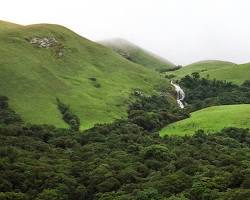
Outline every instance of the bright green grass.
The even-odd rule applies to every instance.
[[[179,79],[194,72],[199,72],[202,77],[206,77],[210,79],[224,80],[232,82],[237,84],[241,84],[246,80],[250,80],[250,63],[238,65],[233,63],[221,61],[203,61],[201,62],[195,63],[184,67],[176,71],[172,72],[168,72],[167,74],[174,74],[176,77],[173,79]]]
[[[118,53],[126,58],[130,57],[129,58],[129,60],[136,63],[144,66],[151,69],[167,69],[171,68],[175,65],[174,64],[165,59],[153,54],[154,53],[149,52],[138,46],[130,42],[123,39],[112,39],[114,40],[101,41],[100,43],[106,46],[111,48]]]
[[[215,106],[211,107],[200,110],[192,113],[190,118],[179,121],[168,126],[164,128],[160,131],[160,136],[169,135],[189,135],[193,134],[196,130],[202,129],[206,132],[214,132],[219,131],[224,128],[229,127],[250,128],[250,105],[243,104],[237,105]]]
[[[62,26],[45,24],[28,26],[21,26],[0,21],[0,95],[5,95],[9,97],[11,107],[19,113],[26,122],[38,124],[53,124],[59,127],[66,127],[57,108],[56,101],[57,96],[62,102],[69,104],[71,108],[81,119],[82,129],[88,128],[97,123],[106,123],[122,117],[126,116],[126,112],[129,94],[133,88],[139,88],[150,94],[154,92],[154,86],[160,84],[168,85],[167,81],[162,79],[156,72],[146,69],[142,66],[130,62],[108,48],[83,38]],[[52,50],[35,47],[24,39],[35,37],[55,37],[65,48],[64,56],[61,58],[57,58]],[[88,79],[94,76],[101,87],[99,88],[95,87],[93,81]]]

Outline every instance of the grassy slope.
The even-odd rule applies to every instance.
[[[195,63],[182,68],[182,69],[173,72],[169,72],[166,74],[172,74],[176,75],[176,79],[178,79],[193,72],[198,72],[204,77],[208,77],[211,79],[225,80],[233,82],[237,84],[241,84],[242,83],[246,80],[250,80],[250,63],[238,65],[230,62],[218,61],[203,61],[201,62]]]
[[[118,53],[131,61],[144,66],[148,68],[155,69],[166,69],[171,68],[175,65],[174,64],[165,59],[153,54],[153,53],[147,51],[125,40],[121,39],[112,39],[114,40],[101,41],[100,43],[106,46],[111,48]]]
[[[168,135],[189,135],[200,129],[213,132],[218,131],[226,127],[250,128],[250,105],[243,104],[237,105],[215,106],[211,107],[200,110],[192,113],[190,118],[174,123],[168,126],[161,130],[160,134],[161,136]]]
[[[64,103],[69,104],[73,111],[80,117],[82,124],[82,128],[87,128],[92,126],[96,123],[102,123],[109,122],[126,115],[126,104],[128,96],[132,88],[139,88],[152,94],[154,85],[161,83],[165,85],[167,81],[161,80],[158,74],[139,65],[133,64],[108,48],[83,38],[69,30],[61,26],[44,24],[27,26],[21,26],[0,21],[0,95],[5,95],[9,97],[11,107],[17,111],[23,117],[26,122],[41,124],[45,123],[49,124],[53,124],[59,127],[64,127],[67,125],[61,120],[61,115],[58,111],[55,99],[59,97]],[[35,47],[24,39],[35,37],[55,37],[64,47],[64,56],[61,58],[57,58],[53,50]],[[93,85],[93,81],[88,79],[95,76],[102,87],[97,88]]]

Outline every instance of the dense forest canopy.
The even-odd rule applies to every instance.
[[[246,80],[244,83],[239,86],[230,82],[218,80],[214,79],[215,80],[210,80],[206,78],[202,78],[199,73],[196,72],[186,76],[184,78],[180,79],[179,83],[184,90],[186,95],[185,100],[189,106],[188,106],[190,111],[194,111],[203,108],[216,105],[222,105],[243,104],[250,104],[250,81]]]

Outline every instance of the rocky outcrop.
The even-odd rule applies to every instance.
[[[27,38],[27,40],[33,45],[41,48],[45,48],[47,49],[52,48],[55,53],[55,56],[59,58],[63,56],[64,54],[64,46],[57,40],[55,39],[57,38],[51,37],[34,37],[28,40]]]
[[[43,38],[35,37],[31,39],[30,42],[32,44],[38,45],[39,47],[44,48],[49,48],[57,45],[58,43],[58,41],[53,37],[45,37]]]

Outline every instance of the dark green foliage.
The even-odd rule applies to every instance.
[[[156,71],[159,71],[161,73],[170,72],[171,71],[175,71],[180,69],[183,67],[180,65],[176,65],[178,66],[175,66],[171,68],[164,68],[156,69]]]
[[[165,75],[165,78],[170,79],[174,78],[175,77],[177,76],[173,74],[168,74],[170,75]]]
[[[50,199],[61,200],[89,200],[96,199],[107,200],[116,199],[120,200],[127,199],[132,200],[153,199],[158,200],[162,199],[171,200],[224,200],[229,199],[234,200],[249,199],[250,195],[249,188],[250,165],[248,161],[250,157],[250,131],[245,129],[228,128],[216,134],[207,135],[200,131],[192,136],[179,137],[179,136],[161,138],[156,134],[147,132],[135,124],[125,120],[105,125],[99,125],[82,133],[75,132],[71,134],[72,130],[57,129],[52,126],[31,126],[21,127],[12,125],[0,128],[0,199],[41,200]]]
[[[90,77],[89,80],[93,81],[97,81],[98,80],[94,77]]]
[[[101,84],[97,82],[97,78],[94,77],[90,77],[89,80],[91,80],[94,87],[99,88],[101,87]]]
[[[185,100],[189,105],[192,111],[199,110],[199,109],[211,106],[218,105],[244,104],[250,103],[250,85],[249,81],[244,82],[241,86],[236,85],[230,82],[223,81],[217,80],[211,80],[204,78],[200,77],[199,73],[195,72],[190,76],[188,75],[181,79],[179,83],[184,90],[186,95]]]
[[[63,120],[69,125],[71,129],[75,131],[79,131],[80,125],[80,120],[78,116],[73,113],[72,112],[69,107],[69,106],[63,103],[57,98],[56,100],[57,100],[58,109],[59,109],[63,117]]]
[[[136,196],[136,200],[157,200],[161,198],[161,195],[157,192],[159,191],[153,188],[149,188],[142,191],[139,191]]]
[[[0,199],[3,200],[26,200],[28,199],[26,195],[22,193],[18,192],[0,192]]]
[[[0,96],[0,125],[18,124],[22,123],[22,121],[21,117],[12,110],[9,106],[8,102],[8,98],[4,96]]]
[[[101,84],[99,83],[94,83],[94,85],[93,83],[94,87],[99,88],[101,87]]]
[[[128,113],[128,117],[129,121],[141,127],[142,127],[146,130],[151,132],[156,131],[160,129],[166,125],[173,122],[189,117],[189,115],[185,110],[181,110],[177,108],[172,106],[169,102],[167,96],[161,95],[160,94],[151,96],[146,96],[141,94],[136,96],[136,101],[130,104],[129,106]]]

